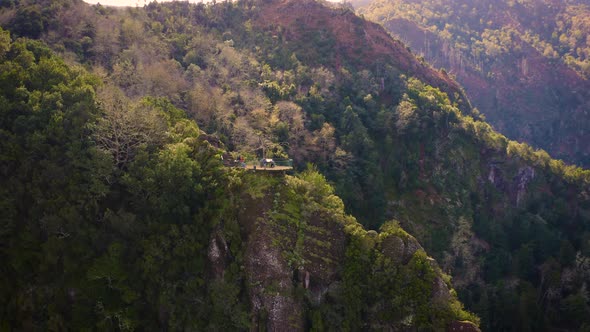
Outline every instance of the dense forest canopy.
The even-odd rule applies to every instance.
[[[496,129],[509,137],[546,150],[553,156],[588,168],[590,152],[586,143],[588,126],[590,57],[590,8],[586,1],[548,1],[542,0],[520,1],[455,1],[439,0],[415,1],[393,0],[376,0],[367,2],[353,2],[366,17],[381,23],[398,38],[407,43],[414,51],[439,68],[444,68],[464,86],[472,101]]]
[[[379,27],[354,15],[349,6],[312,1],[243,1],[212,4],[152,3],[141,8],[117,9],[71,0],[35,2],[17,1],[5,4],[0,13],[0,87],[2,240],[2,298],[11,299],[1,312],[2,326],[18,329],[143,329],[154,326],[164,329],[216,329],[281,328],[290,322],[301,329],[432,329],[449,327],[454,320],[479,320],[463,310],[443,271],[450,274],[459,298],[480,317],[483,330],[587,329],[589,306],[586,293],[590,252],[590,172],[551,158],[546,152],[507,139],[492,129],[470,105],[465,94],[446,72],[434,70]],[[264,148],[269,157],[293,158],[301,175],[276,177],[247,173],[222,164],[238,156],[259,159]]]

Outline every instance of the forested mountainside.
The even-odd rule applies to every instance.
[[[436,67],[443,68],[457,79],[465,89],[472,102],[498,131],[513,139],[526,142],[535,147],[545,149],[554,157],[586,167],[590,166],[590,147],[586,143],[588,139],[590,100],[590,10],[588,2],[579,0],[557,1],[549,0],[487,1],[483,0],[469,1],[434,0],[415,1],[397,0],[376,0],[372,1],[352,1],[365,17],[380,23],[394,35],[409,45],[414,51]]]
[[[390,329],[441,329],[463,327],[476,332],[477,317],[464,311],[447,277],[419,244],[394,221],[382,225],[380,233],[365,230],[354,218],[344,213],[344,205],[322,175],[311,167],[297,176],[248,171],[223,165],[224,151],[212,145],[220,142],[200,131],[196,123],[164,97],[145,96],[133,101],[116,88],[78,66],[68,65],[41,42],[21,38],[11,42],[9,34],[0,28],[1,174],[1,266],[0,293],[4,303],[0,315],[1,330],[35,331],[94,330],[117,331],[144,330],[268,330],[272,331]]]
[[[10,299],[2,310],[3,327],[22,329],[210,329],[423,329],[460,328],[463,320],[479,320],[463,310],[442,270],[450,275],[460,300],[480,317],[483,330],[582,330],[589,327],[587,291],[590,250],[590,172],[554,160],[546,153],[509,140],[491,129],[471,107],[460,87],[443,71],[438,71],[416,58],[381,27],[355,16],[348,7],[308,0],[244,1],[194,5],[178,2],[123,9],[90,6],[75,0],[15,2],[0,11],[0,25],[12,35],[2,33],[1,107],[2,233],[2,298]],[[273,158],[292,157],[301,172],[309,162],[316,166],[295,176],[274,177],[225,167],[221,162],[237,156],[260,158],[263,149]]]

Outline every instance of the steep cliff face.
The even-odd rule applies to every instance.
[[[157,328],[164,330],[277,330],[444,329],[457,320],[478,320],[463,310],[445,277],[416,241],[393,225],[386,233],[366,232],[354,218],[344,213],[344,204],[318,172],[310,171],[294,178],[251,174],[223,166],[223,140],[204,134],[186,113],[194,115],[206,127],[227,129],[233,146],[251,153],[245,145],[260,146],[251,138],[275,134],[277,119],[288,122],[287,130],[299,130],[296,144],[314,145],[322,139],[324,161],[333,142],[333,127],[320,122],[324,136],[311,140],[304,135],[306,122],[300,107],[291,101],[278,104],[270,89],[268,98],[260,87],[273,78],[274,72],[234,46],[230,31],[221,32],[225,23],[237,35],[247,23],[228,19],[252,14],[247,2],[192,6],[187,3],[151,4],[143,8],[117,10],[65,0],[44,11],[47,2],[20,1],[2,5],[1,22],[19,36],[42,37],[66,56],[96,66],[97,76],[87,74],[82,66],[72,69],[41,43],[22,38],[13,44],[10,35],[0,28],[0,97],[4,101],[0,124],[3,137],[0,195],[3,221],[1,255],[3,263],[0,293],[9,300],[0,314],[0,327],[18,330],[141,330]],[[409,51],[387,38],[384,49],[376,42],[369,54],[402,63],[411,72],[434,82],[442,77],[410,57]],[[306,75],[313,71],[329,77],[327,70],[301,67],[298,91],[302,96],[316,86]],[[345,21],[368,29],[377,39],[389,37],[378,26],[361,21],[348,11]],[[307,1],[304,5],[327,16],[337,30],[338,12]],[[343,49],[341,60],[360,66],[364,62]],[[122,132],[129,135],[123,147],[114,143]],[[287,10],[300,8],[297,2],[283,2]],[[20,29],[30,21],[41,30]],[[387,50],[401,51],[399,59],[387,55]],[[441,84],[452,91],[456,88],[442,78]],[[390,81],[381,78],[381,88]],[[117,156],[126,151],[124,161]],[[184,112],[173,105],[192,110]]]
[[[361,12],[371,19],[381,23],[389,31],[436,67],[445,69],[457,79],[464,88],[471,101],[497,130],[512,139],[527,142],[533,146],[547,150],[554,157],[584,166],[589,166],[590,149],[583,143],[587,138],[589,101],[588,62],[588,44],[584,37],[590,30],[586,18],[590,10],[587,5],[581,2],[528,1],[518,2],[502,1],[492,4],[482,1],[471,2],[467,5],[460,1],[421,2],[384,0],[358,4]]]
[[[245,1],[192,5],[186,2],[153,3],[145,7],[117,10],[81,4],[41,11],[45,2],[21,1],[2,10],[2,19],[16,17],[20,5],[30,5],[19,18],[53,19],[40,36],[65,56],[95,67],[96,77],[52,85],[65,75],[47,48],[21,39],[10,53],[10,36],[0,31],[0,60],[8,60],[0,79],[6,112],[2,113],[3,147],[2,209],[9,220],[1,235],[9,247],[2,247],[4,297],[14,299],[1,314],[2,323],[16,329],[35,324],[49,329],[138,328],[156,326],[173,330],[241,330],[253,326],[286,329],[426,329],[443,328],[453,320],[466,318],[445,279],[418,244],[388,220],[397,219],[453,278],[463,300],[480,313],[487,330],[582,329],[590,323],[586,298],[590,251],[589,173],[564,165],[541,152],[505,139],[484,122],[467,116],[472,110],[443,72],[430,69],[376,25],[353,16],[349,9],[307,1]],[[221,143],[243,155],[259,153],[263,144],[276,156],[295,155],[298,163],[314,162],[335,186],[348,211],[366,226],[381,232],[366,231],[344,213],[343,205],[314,173],[280,180],[236,175],[239,171],[221,167]],[[128,165],[111,165],[113,149],[103,143],[120,111],[128,128],[158,133],[132,153],[138,159]],[[92,87],[80,86],[81,80],[98,85],[99,80],[116,92],[95,101]],[[59,17],[72,17],[80,7],[90,19],[59,22]],[[62,129],[76,128],[62,151]],[[200,131],[180,108],[212,135],[200,140]],[[122,95],[142,99],[120,103]],[[78,198],[83,188],[90,188],[84,201]],[[85,102],[71,98],[70,86]],[[93,156],[87,166],[76,157]],[[48,299],[56,299],[60,306],[47,306]],[[39,127],[51,138],[43,140]],[[88,116],[80,108],[93,110]]]
[[[230,251],[221,229],[213,233],[208,250],[214,279],[221,279],[236,256],[243,260],[243,284],[251,319],[251,328],[278,331],[295,331],[336,328],[404,329],[413,328],[437,328],[450,329],[464,319],[476,319],[463,311],[448,281],[434,260],[428,257],[418,242],[393,222],[384,226],[380,233],[373,231],[367,232],[351,217],[344,214],[342,203],[334,194],[321,175],[312,171],[306,171],[299,177],[287,177],[259,174],[246,174],[245,189],[237,213],[242,243],[239,252]],[[478,331],[477,327],[472,323],[463,323],[467,331]]]

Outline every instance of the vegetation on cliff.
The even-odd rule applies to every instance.
[[[552,1],[538,0],[516,1],[430,1],[376,0],[361,3],[357,1],[352,2],[362,6],[358,11],[368,18],[380,23],[429,62],[455,76],[465,89],[473,103],[496,129],[509,137],[546,150],[553,156],[585,167],[589,165],[590,150],[585,142],[587,138],[589,100],[590,40],[586,38],[590,32],[590,9],[585,1]]]
[[[547,153],[509,140],[491,129],[471,106],[453,79],[421,62],[377,25],[354,16],[348,7],[329,7],[314,1],[245,1],[192,5],[185,3],[150,4],[144,8],[113,9],[65,0],[39,3],[20,1],[2,9],[0,23],[15,36],[40,37],[59,57],[40,42],[1,35],[2,85],[2,214],[6,221],[2,233],[3,285],[2,297],[12,299],[1,316],[11,326],[87,327],[97,322],[122,328],[149,326],[206,329],[242,329],[254,326],[273,326],[373,328],[440,327],[455,319],[475,319],[461,309],[440,270],[450,273],[461,300],[481,317],[484,330],[579,328],[588,324],[586,292],[589,222],[588,172],[551,159]],[[281,180],[223,168],[222,148],[244,156],[291,156],[301,171],[311,161],[333,186],[314,170]],[[15,23],[24,12],[40,12],[38,36]],[[418,240],[440,266],[428,259]],[[418,239],[402,232],[394,219]]]
[[[0,293],[6,301],[0,316],[3,329],[32,330],[83,330],[200,329],[243,330],[256,327],[313,329],[359,327],[375,321],[362,300],[353,314],[345,310],[347,302],[360,300],[346,297],[349,287],[359,288],[362,296],[372,295],[373,301],[385,301],[378,288],[393,276],[355,268],[361,280],[349,280],[343,266],[353,266],[357,256],[345,257],[343,252],[367,234],[353,218],[344,214],[344,205],[317,170],[309,170],[294,178],[252,173],[222,166],[222,151],[210,145],[196,124],[165,98],[147,97],[132,101],[114,86],[107,86],[80,66],[67,65],[41,42],[23,39],[12,42],[8,33],[0,29],[0,52],[2,116],[1,239],[2,274]],[[435,293],[435,278],[443,278],[439,268],[421,252],[411,256],[416,258],[400,268],[407,269],[399,287],[414,285],[402,299],[408,302],[402,316],[389,317],[390,306],[378,310],[380,324],[444,328],[455,319],[476,319],[465,312],[445,283],[442,295]],[[286,320],[270,315],[276,304],[259,307],[251,296],[264,277],[264,265],[252,271],[249,266],[260,253],[279,252],[290,291],[280,296],[307,308],[297,316],[290,309]],[[308,287],[317,287],[322,281],[341,297],[327,302],[321,293],[317,301]],[[248,247],[259,243],[254,234],[265,235],[269,245],[264,251],[251,252]],[[323,236],[340,237],[342,246],[332,249],[331,243],[318,240]],[[300,269],[307,269],[308,279],[305,286],[292,277]],[[276,278],[262,288],[263,294],[274,294]],[[374,248],[362,247],[359,254],[372,258]],[[248,208],[260,211],[260,215],[239,212]],[[330,264],[331,274],[322,274],[324,264]],[[264,225],[258,219],[267,216],[272,223]],[[345,286],[338,288],[339,279]]]

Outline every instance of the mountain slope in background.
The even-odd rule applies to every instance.
[[[18,40],[4,59],[9,60],[4,80],[3,139],[4,202],[24,202],[2,204],[11,223],[0,234],[13,240],[1,253],[12,260],[3,276],[26,275],[22,282],[7,282],[2,294],[19,295],[9,307],[35,322],[63,324],[76,315],[109,324],[139,324],[147,316],[162,327],[243,328],[285,323],[285,306],[297,308],[288,322],[302,328],[360,328],[443,327],[455,319],[470,318],[450,296],[438,310],[429,311],[444,279],[413,239],[398,228],[406,228],[452,278],[460,299],[480,316],[484,330],[581,330],[590,324],[586,290],[590,273],[590,172],[554,160],[546,153],[507,139],[479,118],[456,83],[441,71],[433,70],[377,25],[354,16],[348,7],[312,1],[244,1],[199,5],[178,2],[163,4],[153,3],[143,8],[113,9],[67,0],[39,2],[17,1],[0,12],[0,23],[15,36],[38,37],[76,69],[81,64],[94,74],[96,95],[88,88],[84,105],[69,89],[82,84],[65,84],[53,71],[64,66],[46,61],[47,53]],[[312,162],[333,186],[344,205],[332,195],[324,179],[316,173],[280,181],[226,172],[220,164],[221,152],[208,146],[226,147],[225,162],[239,156],[293,158],[299,171]],[[60,302],[37,315],[28,309],[53,297]],[[382,232],[365,231],[342,212],[344,208],[367,228]],[[65,177],[59,169],[69,164],[79,176]],[[74,293],[52,293],[67,283]],[[69,137],[84,144],[61,144]],[[15,62],[34,73],[25,75]],[[37,58],[22,50],[37,49]],[[75,201],[76,190],[88,193]],[[84,306],[69,306],[82,298]],[[7,317],[21,317],[8,310]],[[403,251],[404,263],[396,262]]]
[[[258,15],[257,23],[262,29],[282,38],[286,43],[293,39],[298,46],[308,37],[316,37],[318,32],[325,35],[320,37],[327,43],[326,48],[331,47],[327,54],[318,54],[323,49],[303,49],[286,47],[300,59],[306,62],[328,65],[338,68],[351,66],[360,67],[367,66],[365,59],[372,59],[372,65],[376,68],[387,65],[392,66],[409,76],[414,76],[427,83],[438,87],[449,95],[464,98],[458,84],[440,72],[421,62],[400,42],[391,38],[383,28],[378,25],[362,19],[357,16],[346,7],[331,8],[316,1],[306,0],[302,1],[285,0],[270,2],[265,5]],[[456,100],[461,103],[465,110],[469,110],[466,100]]]
[[[546,150],[553,156],[579,165],[588,166],[590,147],[584,142],[588,141],[590,86],[590,40],[586,39],[590,32],[590,7],[583,1],[472,1],[416,1],[379,0],[367,2],[353,2],[366,17],[382,24],[392,33],[405,42],[418,54],[438,68],[444,68],[462,84],[473,103],[496,129],[509,137]]]

